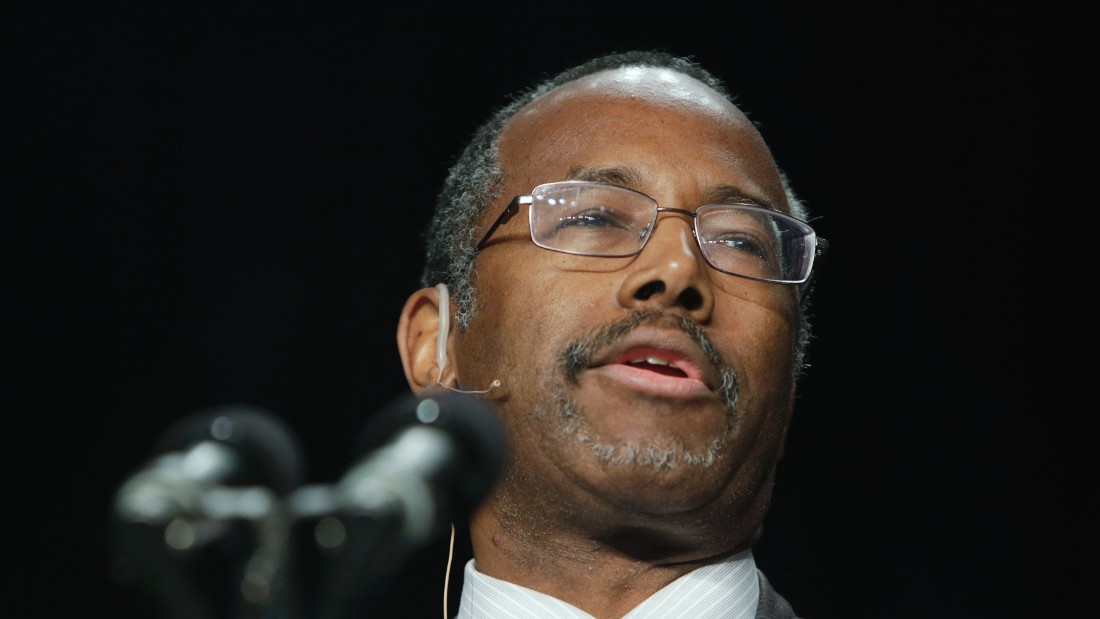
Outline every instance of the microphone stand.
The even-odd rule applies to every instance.
[[[164,619],[208,619],[219,616],[246,619],[341,619],[369,615],[371,606],[380,600],[410,554],[411,546],[403,535],[406,508],[399,498],[383,486],[375,487],[350,507],[338,484],[303,486],[281,500],[266,487],[214,487],[203,492],[197,504],[189,505],[188,514],[166,508],[161,496],[146,490],[143,494],[120,492],[115,520],[116,552],[158,602]],[[239,582],[229,596],[229,609],[215,609],[187,569],[203,550],[234,536],[233,527],[248,527],[254,536],[255,548],[243,563]],[[328,557],[312,612],[306,613],[291,532],[298,523],[310,523],[317,546]]]
[[[245,564],[240,589],[242,604],[238,617],[242,619],[301,619],[300,598],[293,575],[293,555],[289,542],[291,516],[281,503],[276,503],[267,517],[255,523],[257,535],[257,548]]]
[[[409,545],[403,537],[404,509],[400,500],[381,489],[371,494],[371,498],[352,506],[347,505],[338,485],[310,485],[297,490],[288,497],[288,503],[295,518],[314,521],[314,536],[318,547],[328,558],[322,572],[322,579],[310,617],[314,619],[343,619],[370,616],[370,608],[382,598],[409,555]]]
[[[288,536],[293,515],[270,489],[263,487],[214,487],[203,492],[197,505],[183,514],[166,508],[154,493],[127,493],[126,486],[119,495],[115,526],[118,557],[159,602],[166,619],[208,619],[217,616],[209,601],[200,594],[187,565],[203,550],[231,536],[233,528],[248,526],[255,538],[255,549],[244,563],[239,583],[230,594],[231,616],[237,619],[302,619],[300,595],[291,576],[293,560]]]

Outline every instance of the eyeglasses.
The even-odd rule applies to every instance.
[[[783,284],[801,284],[809,278],[815,257],[823,255],[828,245],[806,222],[769,208],[751,204],[711,204],[700,206],[695,212],[674,208],[659,207],[656,201],[645,194],[619,186],[589,181],[564,181],[539,185],[528,195],[516,196],[477,243],[476,251],[482,250],[494,232],[514,215],[522,204],[528,204],[531,238],[538,247],[569,254],[599,257],[627,257],[640,253],[652,235],[659,213],[668,212],[694,218],[693,234],[707,263],[720,272],[761,281]]]

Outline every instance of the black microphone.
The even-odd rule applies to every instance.
[[[212,616],[211,596],[199,594],[199,589],[221,589],[219,581],[223,571],[246,565],[239,593],[222,595],[225,603],[255,608],[267,607],[283,593],[287,555],[285,534],[287,518],[280,498],[299,486],[304,478],[304,455],[298,440],[285,424],[266,411],[251,406],[226,405],[187,416],[169,427],[155,443],[151,459],[121,485],[114,497],[111,528],[115,570],[122,580],[140,581],[160,603],[166,617],[191,618]]]
[[[284,495],[299,486],[304,478],[304,458],[299,442],[287,426],[271,414],[258,408],[241,405],[229,405],[201,412],[178,421],[163,433],[153,448],[154,457],[123,484],[116,495],[115,512],[123,521],[167,524],[176,518],[205,516],[217,521],[251,515],[269,507],[259,494],[236,496],[237,504],[229,504],[233,497],[218,493],[219,489],[230,487],[253,487],[265,489],[277,496]]]
[[[475,396],[440,390],[422,398],[409,394],[392,402],[374,418],[361,435],[358,451],[362,456],[333,488],[332,499],[342,539],[323,581],[317,616],[323,619],[340,619],[358,615],[376,602],[399,572],[409,554],[446,532],[453,518],[466,517],[489,491],[507,458],[507,438],[496,414],[484,400]]]

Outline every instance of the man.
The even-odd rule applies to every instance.
[[[761,528],[794,402],[795,384],[808,332],[802,300],[818,242],[760,135],[712,76],[686,60],[655,53],[629,53],[600,58],[561,74],[500,110],[475,136],[445,183],[429,234],[424,288],[411,296],[402,313],[397,341],[409,383],[418,394],[439,387],[485,392],[498,410],[511,441],[512,459],[491,495],[470,519],[474,560],[467,566],[459,617],[794,617],[792,610],[756,570],[750,549]]]

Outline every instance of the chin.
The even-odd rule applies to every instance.
[[[724,436],[710,441],[703,439],[689,442],[685,446],[685,441],[677,437],[661,440],[646,439],[638,441],[624,440],[604,442],[586,435],[581,435],[576,439],[590,451],[592,455],[603,470],[621,469],[633,471],[651,472],[657,476],[671,477],[686,470],[696,474],[716,467],[723,458],[722,451],[725,444]]]
[[[730,459],[721,453],[722,441],[716,441],[704,448],[690,450],[677,444],[671,447],[666,443],[651,443],[647,446],[632,444],[585,443],[579,436],[577,448],[586,450],[572,463],[585,462],[572,473],[591,494],[620,510],[642,514],[665,515],[692,512],[720,500],[732,479]]]
[[[704,400],[688,406],[678,402],[660,402],[641,397],[602,398],[580,393],[575,401],[569,426],[562,433],[584,445],[601,464],[608,466],[623,466],[649,468],[659,471],[673,471],[684,467],[706,469],[716,466],[733,434],[733,414],[721,402]]]

